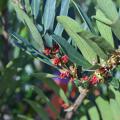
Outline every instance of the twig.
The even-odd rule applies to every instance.
[[[86,96],[88,91],[89,90],[86,89],[82,90],[81,94],[80,94],[73,105],[71,109],[73,109],[69,111],[69,109],[65,116],[65,119],[63,120],[71,120],[75,112],[77,111],[78,107],[79,107]]]

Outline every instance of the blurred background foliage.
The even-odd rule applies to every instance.
[[[13,34],[14,38],[18,37],[18,38],[22,37],[28,40],[39,50],[43,43],[37,44],[33,41],[33,39],[38,43],[42,36],[46,45],[51,47],[53,42],[51,34],[55,33],[55,34],[63,37],[77,49],[76,43],[69,37],[62,26],[57,22],[56,17],[60,15],[68,16],[74,19],[81,25],[82,29],[90,31],[96,35],[101,34],[106,40],[106,35],[111,39],[110,43],[113,47],[113,39],[117,40],[116,41],[115,47],[119,47],[119,35],[115,32],[117,36],[113,35],[109,28],[106,28],[105,23],[102,27],[100,23],[95,21],[97,18],[96,14],[96,10],[98,6],[96,0],[75,0],[72,2],[69,0],[20,0],[22,9],[27,13],[23,14],[17,7],[12,4],[11,0],[0,0],[0,120],[45,120],[54,119],[52,120],[61,119],[64,115],[64,113],[60,106],[57,102],[58,98],[57,94],[67,101],[67,99],[63,91],[60,93],[61,88],[57,86],[52,82],[48,81],[53,77],[42,73],[44,72],[48,73],[52,73],[54,69],[50,67],[51,63],[50,64],[48,60],[49,65],[44,64],[38,59],[34,58],[35,54],[28,49],[28,53],[33,55],[31,56],[27,54],[17,46],[13,46],[12,39],[9,39],[9,33],[13,33],[14,31],[19,34]],[[73,119],[74,120],[120,120],[120,110],[119,112],[120,104],[120,94],[119,90],[120,74],[120,66],[113,71],[113,79],[111,84],[115,87],[110,86],[109,88],[103,84],[100,86],[100,90],[96,89],[94,93],[90,93],[87,98],[79,108]],[[118,13],[120,15],[120,0],[114,0]],[[37,31],[41,33],[41,36],[37,35],[34,31]],[[34,26],[29,22],[29,18],[33,22],[35,26]],[[34,77],[33,73],[39,73],[42,72]],[[19,0],[12,0],[15,2],[19,2]],[[78,9],[75,5],[80,6]],[[101,29],[105,29],[105,31],[101,31]],[[92,19],[94,15],[95,19]],[[56,94],[53,92],[56,91]],[[113,15],[112,13],[109,14]]]

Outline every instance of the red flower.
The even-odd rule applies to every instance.
[[[60,61],[59,57],[55,57],[57,58],[52,59],[52,63],[55,65],[59,65]]]
[[[60,76],[61,79],[63,79],[67,76],[66,75],[65,73],[61,73]]]
[[[85,81],[86,81],[90,78],[89,77],[85,75],[81,78]]]
[[[60,49],[59,50],[59,45],[57,44],[56,43],[53,47],[53,51],[51,52],[56,53],[58,53]]]
[[[61,57],[61,61],[64,63],[67,63],[69,59],[70,58],[66,55],[65,55]]]
[[[98,79],[96,75],[93,75],[91,79],[90,80],[90,84],[94,85],[98,83],[99,81],[99,77]]]
[[[66,77],[69,77],[70,76],[70,72],[68,71],[65,72]]]
[[[43,53],[48,56],[49,55],[51,54],[51,49],[47,47],[47,48],[44,49]]]

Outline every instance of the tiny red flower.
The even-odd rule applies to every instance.
[[[66,75],[65,73],[61,73],[60,76],[61,79],[63,79],[67,76]]]
[[[68,71],[65,72],[66,77],[69,77],[70,76],[70,72]]]
[[[57,58],[52,59],[52,63],[55,65],[59,65],[60,61],[59,57],[55,57]]]
[[[61,57],[61,61],[64,63],[67,63],[69,59],[70,58],[66,55],[65,55]]]
[[[91,79],[90,80],[90,84],[94,85],[98,83],[99,81],[99,77],[98,79],[96,75],[93,75]]]
[[[81,78],[85,81],[86,81],[90,78],[89,77],[85,75]]]
[[[47,47],[47,48],[44,49],[43,53],[48,56],[49,55],[51,54],[51,49]]]
[[[52,53],[58,53],[60,49],[58,44],[56,44],[53,46],[53,50]]]

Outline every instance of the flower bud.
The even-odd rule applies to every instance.
[[[85,75],[81,78],[85,81],[86,81],[90,78],[86,75]]]
[[[53,46],[53,50],[52,53],[54,53],[54,54],[59,52],[60,51],[59,46],[60,45],[56,44]]]
[[[90,84],[94,85],[98,83],[99,81],[99,77],[98,79],[96,75],[93,75],[91,79],[90,80]]]
[[[43,53],[48,56],[49,55],[51,54],[51,49],[47,47],[47,48],[44,49]]]
[[[61,61],[64,63],[67,63],[69,59],[70,58],[66,55],[65,55],[61,57]]]
[[[52,63],[55,65],[59,65],[60,61],[59,57],[54,57],[56,58],[52,59]]]

